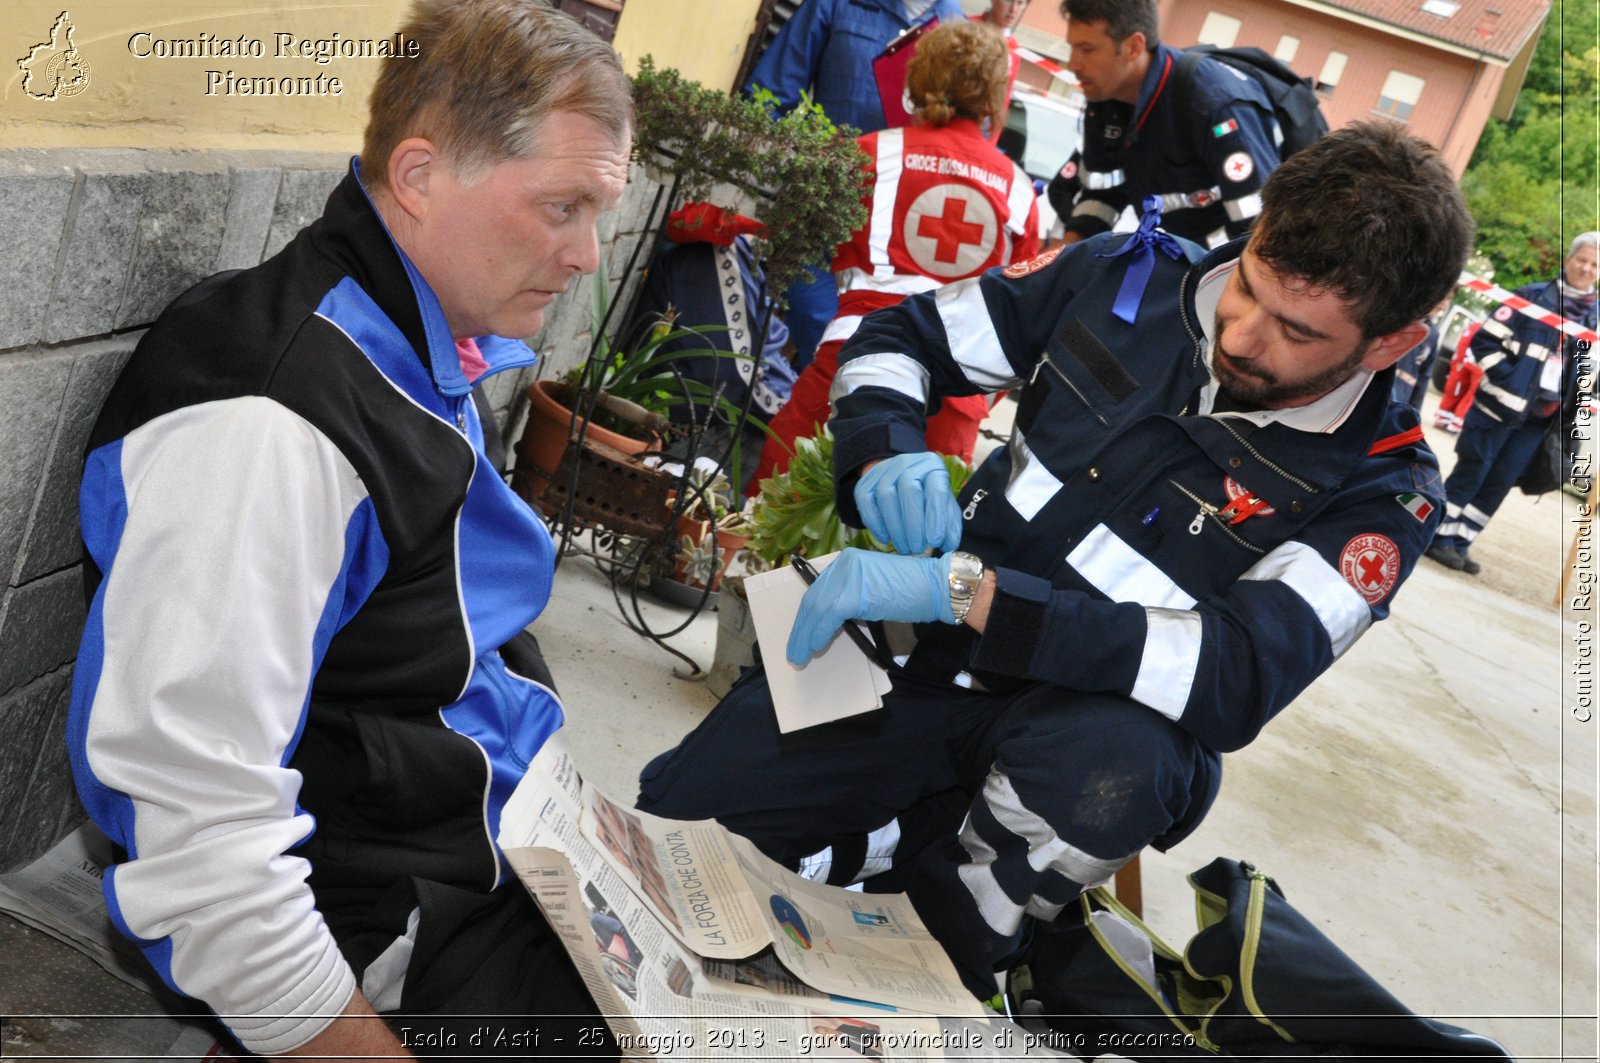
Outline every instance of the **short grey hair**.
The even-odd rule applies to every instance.
[[[1582,246],[1589,246],[1595,248],[1600,255],[1600,231],[1589,231],[1576,236],[1570,246],[1567,258],[1571,258]]]
[[[416,58],[386,60],[372,91],[361,159],[361,177],[368,190],[385,187],[390,153],[407,137],[422,136],[434,141],[456,174],[466,180],[507,159],[530,156],[537,150],[536,137],[544,118],[567,111],[592,119],[621,146],[630,143],[632,122],[631,87],[616,52],[576,21],[539,0],[417,0],[400,32],[420,45]]]

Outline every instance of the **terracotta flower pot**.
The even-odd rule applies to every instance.
[[[565,386],[554,380],[539,380],[528,388],[529,410],[526,426],[516,448],[517,462],[513,472],[512,486],[523,498],[549,512],[541,500],[552,474],[558,469],[576,426],[572,422],[573,410],[563,402]],[[585,439],[604,444],[626,454],[639,454],[649,449],[656,442],[653,438],[638,439],[616,433],[591,422],[584,433]]]

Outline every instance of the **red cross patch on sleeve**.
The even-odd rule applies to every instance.
[[[1353,537],[1342,550],[1339,566],[1341,576],[1370,604],[1377,604],[1385,598],[1398,582],[1401,564],[1400,553],[1394,542],[1382,534],[1368,533]]]

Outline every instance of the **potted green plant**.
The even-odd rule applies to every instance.
[[[770,291],[781,294],[809,265],[829,262],[836,246],[849,238],[866,220],[864,155],[854,141],[855,129],[836,127],[809,98],[780,117],[774,117],[776,98],[764,90],[751,97],[713,90],[683,78],[675,69],[656,70],[650,56],[644,56],[634,77],[635,156],[664,183],[675,183],[677,196],[685,201],[702,200],[749,213],[765,224],[767,233],[756,238],[755,249],[764,264]]]
[[[846,525],[838,515],[835,499],[832,436],[824,427],[815,436],[796,440],[796,449],[786,471],[763,481],[747,522],[750,554],[768,567],[786,563],[790,555],[797,552],[807,557],[818,557],[849,547],[887,551],[891,549],[864,530]],[[943,455],[954,493],[959,493],[971,472],[957,457]]]
[[[699,469],[690,471],[688,488],[691,498],[676,522],[677,544],[673,576],[690,585],[718,590],[729,565],[748,540],[742,514],[732,507],[732,490],[726,475],[720,472],[711,477]]]
[[[769,568],[784,565],[795,552],[814,559],[848,547],[886,551],[893,549],[862,530],[846,525],[838,515],[835,499],[832,436],[824,427],[815,436],[797,440],[795,453],[785,471],[762,482],[742,527],[747,537],[746,556],[751,567]],[[740,577],[730,577],[718,604],[719,624],[713,663],[708,672],[707,687],[720,696],[725,693],[742,669],[753,662],[754,632]],[[958,494],[972,471],[956,457],[944,455],[953,491]]]
[[[713,407],[726,416],[737,417],[739,411],[701,382],[676,373],[676,362],[699,357],[736,358],[746,357],[710,346],[679,348],[679,341],[701,337],[725,326],[677,327],[671,318],[647,323],[636,331],[638,342],[615,344],[603,334],[610,304],[608,279],[603,264],[591,284],[591,319],[595,340],[591,358],[558,378],[535,381],[528,389],[529,416],[517,449],[518,461],[513,473],[513,487],[534,503],[540,501],[572,438],[628,456],[658,450],[669,431],[671,407],[680,402]]]

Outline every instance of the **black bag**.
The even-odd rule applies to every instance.
[[[1201,43],[1182,50],[1177,65],[1175,83],[1182,98],[1192,99],[1194,71],[1203,58],[1213,58],[1257,82],[1263,89],[1273,109],[1282,138],[1279,158],[1286,159],[1330,130],[1312,81],[1298,75],[1289,67],[1258,47],[1248,46],[1221,48]]]
[[[1054,924],[1039,928],[1010,984],[1027,1003],[1021,1008],[1023,1026],[1046,1025],[1036,1042],[1090,1058],[1110,1051],[1132,1059],[1154,1060],[1210,1055],[1254,1059],[1306,1056],[1328,1059],[1361,1059],[1427,1056],[1469,1056],[1510,1061],[1506,1049],[1490,1039],[1411,1012],[1285,901],[1277,884],[1247,863],[1220,858],[1188,877],[1196,893],[1199,931],[1180,956],[1103,889],[1080,897],[1080,920],[1066,913]]]
[[[1561,417],[1553,417],[1547,430],[1516,482],[1516,486],[1526,495],[1540,495],[1559,489],[1565,481],[1567,472],[1567,458],[1564,446],[1565,434]]]

